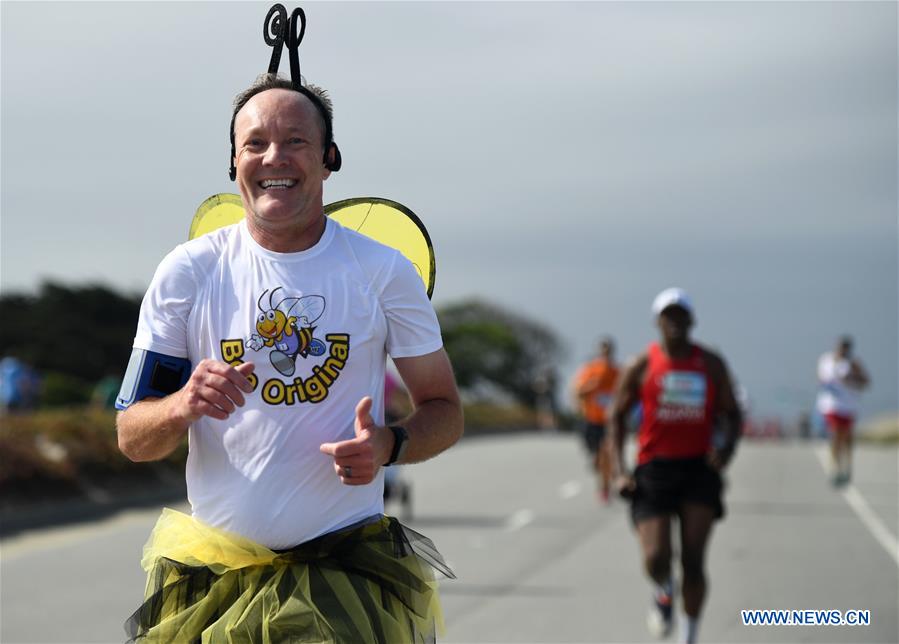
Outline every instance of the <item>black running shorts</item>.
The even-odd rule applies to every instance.
[[[606,428],[604,424],[598,424],[586,422],[584,424],[584,437],[587,449],[591,454],[595,454],[598,450],[606,436]]]
[[[634,473],[636,489],[631,502],[631,516],[635,524],[643,519],[666,514],[676,514],[683,503],[688,502],[706,505],[713,508],[716,520],[722,518],[725,513],[722,497],[722,481],[719,473],[711,467],[704,457],[688,459],[655,459],[637,467]]]

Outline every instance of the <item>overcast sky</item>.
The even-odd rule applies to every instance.
[[[569,347],[559,366],[564,379],[591,353],[601,333],[617,337],[622,358],[636,353],[655,335],[648,307],[658,290],[676,284],[692,293],[697,309],[696,338],[722,351],[759,414],[779,413],[791,420],[813,402],[815,360],[842,332],[852,333],[875,384],[864,400],[868,418],[897,406],[897,297],[897,4],[893,2],[663,3],[304,3],[309,25],[300,53],[304,75],[331,90],[344,167],[326,183],[326,200],[379,195],[401,201],[420,215],[430,231],[437,253],[436,305],[475,295],[544,321]],[[4,292],[35,290],[45,278],[72,284],[95,282],[142,293],[160,259],[185,237],[195,208],[212,193],[236,191],[227,178],[230,105],[233,95],[266,69],[271,51],[260,37],[268,3],[2,3],[2,212],[0,286]]]

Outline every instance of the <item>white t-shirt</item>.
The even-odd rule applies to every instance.
[[[176,247],[161,263],[143,300],[134,347],[189,359],[194,366],[206,357],[231,363],[254,362],[256,388],[225,422],[205,416],[190,426],[186,479],[193,515],[211,525],[237,533],[272,548],[288,548],[383,511],[383,470],[370,486],[342,485],[333,467],[333,458],[319,452],[320,444],[354,437],[354,407],[366,394],[374,398],[372,416],[382,422],[386,354],[395,358],[425,355],[442,348],[439,324],[416,269],[402,254],[327,219],[325,233],[315,246],[299,253],[275,253],[260,246],[250,235],[245,221],[221,229]]]
[[[822,414],[835,414],[854,419],[858,412],[859,402],[859,394],[857,389],[847,385],[846,379],[851,371],[851,361],[845,358],[839,358],[831,351],[821,356],[818,363],[818,378],[820,386],[816,402],[817,411]]]

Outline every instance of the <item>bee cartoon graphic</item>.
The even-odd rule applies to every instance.
[[[263,308],[263,297],[269,292],[267,288],[261,295],[257,303],[260,312],[256,318],[255,331],[246,342],[246,347],[258,352],[264,347],[275,347],[270,353],[270,361],[277,371],[285,376],[291,376],[295,371],[296,357],[319,356],[324,354],[326,347],[322,341],[314,337],[315,328],[312,324],[321,317],[325,307],[325,297],[315,295],[282,298],[275,306],[273,295],[283,287],[278,287],[270,292],[268,302],[268,308]]]

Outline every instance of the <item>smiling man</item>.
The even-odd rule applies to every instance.
[[[289,83],[266,76],[264,79],[237,97],[235,102],[234,135],[237,154],[235,159],[236,179],[254,237],[260,244],[277,252],[292,252],[309,248],[320,238],[326,227],[323,213],[323,183],[330,175],[337,152],[333,142],[326,150],[327,129],[318,110],[310,98],[293,90]],[[313,87],[310,91],[327,111],[330,103],[321,91]]]
[[[440,558],[418,555],[434,545],[383,514],[383,467],[426,460],[451,446],[463,432],[461,405],[434,311],[414,267],[400,253],[346,228],[323,215],[323,183],[341,164],[332,133],[332,107],[324,91],[266,74],[234,100],[232,170],[246,210],[246,219],[178,246],[161,262],[143,301],[128,375],[119,400],[119,448],[135,462],[165,458],[189,435],[187,483],[192,516],[165,510],[143,557],[149,575],[146,602],[125,625],[132,639],[143,641],[296,641],[387,642],[432,640],[441,622],[432,566],[450,574]],[[413,413],[390,427],[383,425],[386,356],[391,355],[414,405]]]

